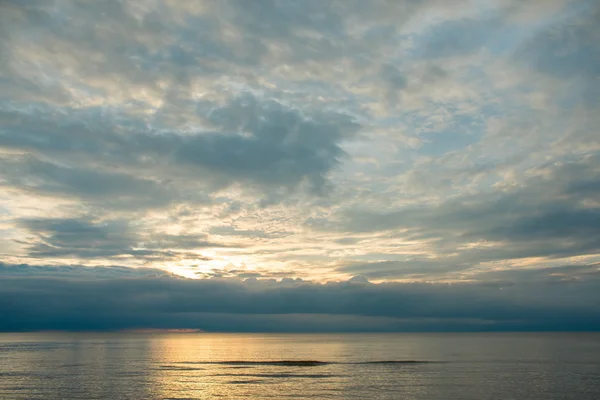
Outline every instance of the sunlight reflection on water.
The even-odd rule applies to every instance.
[[[585,400],[600,399],[600,334],[429,334],[343,335],[171,334],[57,334],[0,334],[0,399],[164,399],[257,398],[426,399],[554,399],[575,398]]]

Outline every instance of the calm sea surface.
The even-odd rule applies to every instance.
[[[352,334],[339,335],[261,334],[173,334],[0,334],[0,399],[207,399],[218,398],[245,399],[324,399],[328,398],[343,399],[561,399],[600,400],[600,334],[390,334],[374,335]]]

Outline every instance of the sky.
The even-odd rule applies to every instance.
[[[0,313],[0,330],[174,328],[245,331],[600,330],[600,14],[597,0],[131,0],[127,1],[5,0],[0,1]]]

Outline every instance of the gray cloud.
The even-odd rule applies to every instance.
[[[10,35],[5,35],[1,44],[9,59],[18,59],[18,47],[32,38],[40,41],[46,51],[67,55],[59,60],[48,57],[39,65],[57,75],[68,75],[75,66],[77,75],[85,80],[108,79],[114,83],[144,87],[153,92],[162,92],[161,83],[166,81],[168,95],[177,98],[197,76],[218,77],[234,73],[253,80],[257,74],[254,68],[274,68],[269,62],[276,60],[282,64],[332,60],[369,50],[370,42],[350,35],[350,31],[357,22],[380,21],[395,29],[420,11],[434,5],[443,6],[448,2],[428,1],[391,3],[386,1],[365,2],[357,1],[303,2],[301,8],[295,1],[191,1],[184,5],[159,3],[151,9],[146,6],[113,0],[96,4],[85,4],[77,2],[14,2],[6,6],[2,25]],[[39,78],[23,79],[21,84],[10,84],[22,96],[38,98],[48,96],[49,82]],[[2,64],[7,76],[21,76],[18,65],[8,62]],[[96,92],[103,93],[107,89],[95,82],[91,84]],[[67,100],[69,92],[57,90]],[[23,26],[28,28],[27,34],[22,33]],[[92,25],[84,21],[96,21]]]
[[[81,257],[116,256],[130,252],[132,247],[136,247],[136,241],[126,221],[110,221],[94,223],[94,221],[74,219],[27,219],[20,221],[20,225],[37,235],[40,240],[33,243],[30,249],[30,254],[39,257],[58,257],[70,254],[75,254]]]
[[[209,120],[226,131],[243,132],[253,135],[249,138],[238,135],[209,135],[199,136],[184,142],[178,152],[178,160],[207,167],[213,171],[275,184],[292,185],[300,183],[306,177],[316,190],[321,189],[324,182],[324,175],[338,163],[343,153],[337,142],[351,137],[358,127],[350,117],[340,114],[309,111],[306,116],[299,110],[294,110],[274,101],[260,102],[253,96],[246,96],[236,99],[225,107],[216,109],[210,113]]]
[[[124,209],[150,208],[167,205],[184,197],[177,193],[179,189],[167,182],[161,182],[156,180],[133,176],[129,174],[108,171],[75,164],[73,167],[42,161],[32,156],[11,158],[0,165],[0,172],[6,179],[4,185],[20,188],[34,194],[55,197],[60,197],[69,199],[75,197],[84,201],[109,208]]]
[[[504,22],[500,19],[489,19],[469,19],[451,20],[435,26],[432,30],[424,34],[423,40],[424,44],[417,51],[422,57],[429,58],[457,57],[478,51],[488,44],[491,37],[498,33]]]
[[[399,99],[399,95],[402,90],[406,89],[408,83],[407,79],[398,68],[392,65],[387,64],[382,66],[380,73],[382,79],[387,87],[386,94],[386,101],[391,104],[395,104]]]
[[[385,278],[389,279],[394,278],[406,278],[424,276],[428,276],[433,279],[438,274],[442,275],[447,272],[454,272],[464,270],[473,266],[473,263],[467,263],[459,264],[460,260],[456,260],[457,257],[445,257],[438,259],[419,259],[404,261],[386,261],[366,263],[355,263],[336,268],[338,271],[355,275],[361,275],[367,278],[376,279],[380,279]]]
[[[357,264],[341,267],[341,271],[367,275],[373,277],[390,277],[421,273],[425,274],[459,271],[486,261],[533,257],[546,257],[557,258],[587,254],[596,254],[600,249],[600,243],[597,238],[600,234],[600,210],[595,202],[599,195],[597,182],[599,182],[598,155],[579,158],[566,163],[559,163],[541,166],[544,175],[531,177],[520,186],[497,193],[483,193],[463,196],[437,204],[409,207],[397,211],[379,212],[360,210],[349,210],[341,214],[338,229],[349,232],[366,232],[389,231],[391,237],[413,240],[435,240],[432,245],[443,257],[433,260],[399,262],[393,261],[371,264]],[[496,245],[460,249],[465,243],[491,243]],[[333,229],[336,225],[319,227],[313,224],[317,229]]]
[[[555,212],[570,212],[593,213],[597,209],[593,206],[577,211],[577,206],[586,199],[595,199],[596,195],[597,183],[600,179],[600,170],[598,166],[598,154],[580,157],[564,163],[553,163],[539,167],[539,171],[544,171],[544,175],[531,177],[518,186],[504,191],[470,194],[448,200],[438,205],[431,205],[394,212],[349,212],[344,227],[352,231],[362,231],[385,230],[401,227],[413,227],[423,221],[423,229],[436,226],[441,230],[450,229],[467,235],[478,226],[491,231],[503,224],[519,229],[515,224],[521,224],[524,229],[527,223],[523,218],[538,219]],[[543,235],[544,231],[540,229],[539,234]],[[572,221],[576,224],[582,220]]]
[[[524,264],[539,256],[539,267],[572,261],[558,259],[579,256],[589,262],[600,253],[598,200],[600,181],[597,130],[598,80],[598,7],[594,1],[504,1],[475,6],[470,1],[418,0],[245,1],[241,0],[171,2],[115,1],[95,2],[35,1],[0,3],[0,237],[10,245],[3,255],[13,262],[148,264],[196,272],[198,277],[254,278],[363,275],[373,279],[497,279],[485,272],[491,262]],[[200,260],[201,268],[191,270],[190,260]]]
[[[521,60],[527,62],[533,67],[543,72],[559,77],[574,76],[598,77],[600,73],[600,50],[597,45],[600,35],[600,8],[596,2],[590,1],[579,1],[579,6],[572,12],[560,21],[541,31],[525,42],[517,54]]]
[[[258,238],[264,239],[273,238],[278,238],[288,236],[292,234],[291,232],[281,231],[277,231],[267,232],[262,230],[252,229],[251,230],[245,229],[236,229],[231,226],[214,226],[209,231],[211,234],[223,236],[238,236]]]
[[[228,247],[228,245],[208,241],[206,234],[194,235],[161,235],[157,237],[147,233],[126,220],[94,220],[86,218],[37,218],[37,219],[21,219],[18,224],[29,231],[34,237],[20,243],[27,246],[29,256],[39,258],[61,258],[73,256],[83,259],[134,257],[139,260],[175,260],[185,257],[202,260],[207,258],[186,250],[194,250],[213,247]]]
[[[192,327],[210,330],[260,330],[258,322],[270,316],[272,323],[261,329],[280,331],[298,328],[284,324],[292,314],[296,320],[309,319],[308,330],[349,329],[343,324],[324,324],[325,316],[332,316],[334,322],[345,318],[356,320],[352,330],[408,330],[425,326],[432,330],[473,329],[477,330],[588,329],[596,328],[598,295],[597,284],[590,282],[567,282],[558,284],[528,283],[505,285],[458,284],[454,285],[432,284],[379,284],[344,282],[323,285],[303,282],[288,283],[229,280],[193,280],[166,278],[97,279],[83,273],[84,279],[16,277],[10,273],[11,267],[2,266],[3,278],[0,282],[0,305],[3,317],[0,330],[72,329],[77,330],[109,330],[142,327]],[[239,323],[236,327],[216,321],[215,314]],[[386,324],[371,324],[374,318],[385,318]]]
[[[32,159],[11,164],[2,168],[7,175],[18,175],[8,181],[18,185],[28,175],[44,182],[39,189],[43,192],[61,192],[85,197],[98,196],[98,201],[113,200],[137,193],[144,198],[160,203],[168,202],[166,192],[176,200],[176,191],[159,181],[161,173],[157,168],[162,167],[162,178],[166,182],[171,173],[179,172],[188,178],[223,186],[238,181],[252,181],[260,184],[293,187],[306,180],[313,191],[322,191],[328,172],[339,163],[344,154],[338,144],[342,140],[350,138],[359,127],[351,118],[342,114],[289,108],[274,101],[261,101],[250,94],[232,100],[229,104],[222,106],[214,104],[208,109],[207,118],[219,131],[184,135],[168,132],[149,132],[142,121],[131,117],[125,132],[117,133],[111,127],[112,120],[123,117],[118,114],[108,118],[88,110],[82,115],[74,110],[69,110],[69,116],[56,119],[46,107],[27,116],[24,111],[6,111],[4,116],[7,128],[0,133],[0,145],[10,148],[41,153],[48,157],[69,160],[73,166],[66,168]],[[115,165],[156,176],[152,180],[106,171],[97,171],[86,165],[93,161],[105,165]]]
[[[83,267],[78,265],[70,266],[59,265],[57,266],[41,266],[22,264],[7,264],[0,262],[0,276],[7,277],[47,277],[57,279],[70,279],[77,280],[82,279],[86,280],[153,277],[169,276],[176,277],[167,271],[151,268],[135,268],[111,265],[98,267]]]
[[[522,44],[516,53],[514,58],[518,62],[536,71],[553,78],[565,85],[561,92],[557,93],[567,108],[573,104],[583,104],[593,108],[599,106],[600,91],[597,83],[600,78],[600,49],[597,44],[600,40],[600,8],[596,2],[583,0],[572,4],[572,11],[556,23],[541,31]]]
[[[588,265],[567,265],[555,267],[535,268],[531,268],[516,270],[513,269],[509,270],[491,271],[480,274],[480,279],[484,279],[499,283],[514,284],[515,282],[554,283],[575,282],[587,279],[597,279],[600,274],[600,263]]]
[[[222,279],[236,279],[243,280],[247,283],[250,284],[254,283],[259,284],[267,280],[280,279],[282,284],[296,284],[304,281],[300,278],[294,278],[297,274],[292,271],[275,271],[262,269],[258,270],[235,269],[223,268],[213,268],[213,269],[195,272],[195,277],[203,279],[211,279],[215,278]]]

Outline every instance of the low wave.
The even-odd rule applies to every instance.
[[[201,362],[179,362],[178,364],[214,365],[224,365],[237,368],[256,366],[272,366],[295,367],[313,367],[330,365],[334,364],[351,365],[401,365],[414,364],[439,363],[439,361],[417,360],[381,360],[354,362],[334,362],[311,360],[273,360],[269,361],[247,360],[235,360],[233,361],[223,361]]]
[[[163,370],[171,370],[186,371],[190,371],[205,370],[205,368],[177,365],[162,365],[158,366],[158,369]]]
[[[214,364],[218,365],[241,366],[276,366],[299,367],[310,367],[327,365],[334,363],[329,362],[309,360],[287,360],[265,361],[253,361],[240,360],[236,361],[221,361],[211,362],[197,363],[200,364]]]
[[[300,378],[315,379],[326,378],[339,377],[339,375],[317,374],[292,374],[282,373],[280,374],[215,374],[211,376],[220,377],[228,377],[226,376],[234,377],[257,378]]]
[[[440,363],[439,361],[435,361],[413,360],[384,360],[382,361],[370,361],[354,363],[352,364],[363,364],[361,365],[370,364],[419,364],[436,363]]]

